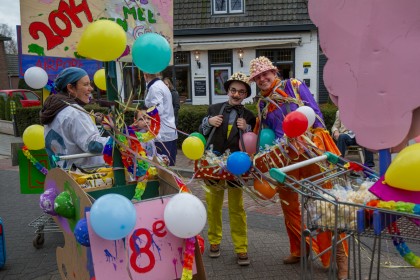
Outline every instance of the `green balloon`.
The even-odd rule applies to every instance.
[[[73,202],[69,193],[67,192],[62,192],[55,198],[54,203],[54,209],[56,213],[60,216],[70,219],[73,219],[75,216],[75,208]]]
[[[194,132],[189,135],[192,136],[199,138],[203,143],[205,147],[206,145],[206,141],[205,137],[200,133],[198,132]]]

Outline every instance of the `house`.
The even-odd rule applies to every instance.
[[[223,82],[233,73],[239,71],[249,74],[249,64],[253,58],[263,55],[268,57],[278,67],[280,75],[286,78],[294,77],[303,81],[308,85],[316,100],[320,102],[326,102],[328,94],[322,84],[320,90],[319,73],[319,67],[323,68],[325,57],[321,66],[319,62],[320,53],[317,28],[311,21],[308,14],[307,0],[266,0],[262,1],[240,0],[174,0],[174,65],[169,67],[162,73],[164,77],[171,77],[181,97],[195,105],[202,104],[211,104],[226,101],[227,96],[223,88]],[[244,102],[251,102],[256,93],[256,87],[254,83],[252,96]]]
[[[0,89],[5,89],[18,88],[19,81],[18,62],[18,56],[15,54],[6,54],[5,46],[4,42],[12,40],[12,38],[0,35]]]

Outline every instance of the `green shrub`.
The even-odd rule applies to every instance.
[[[6,103],[4,99],[2,98],[0,98],[0,120],[5,120],[5,119]]]
[[[321,104],[320,107],[326,127],[329,130],[327,131],[331,131],[331,127],[333,126],[335,119],[337,108],[334,104],[324,103],[326,104]]]

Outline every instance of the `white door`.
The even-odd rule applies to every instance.
[[[224,102],[228,100],[227,92],[225,91],[224,87],[224,83],[228,80],[231,75],[231,67],[211,67],[211,78],[210,85],[211,104],[214,104]]]

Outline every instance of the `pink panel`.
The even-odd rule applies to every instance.
[[[350,1],[340,0],[309,0],[309,12],[311,19],[318,27],[321,46],[328,59],[324,72],[324,81],[330,94],[334,96],[333,100],[337,103],[343,123],[356,133],[359,144],[372,149],[385,149],[405,144],[406,138],[413,138],[420,134],[420,109],[414,110],[420,107],[420,91],[418,87],[420,76],[420,22],[419,18],[420,10],[420,1],[416,0],[397,1],[393,0],[354,0]]]

